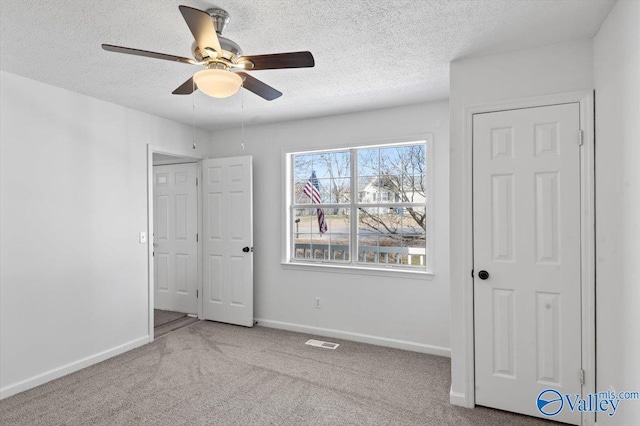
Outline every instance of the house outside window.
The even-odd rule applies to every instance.
[[[359,268],[379,268],[431,272],[432,207],[430,202],[431,174],[430,157],[431,137],[422,141],[321,151],[288,153],[286,158],[289,168],[287,205],[288,211],[287,238],[288,242],[287,263],[325,265]]]

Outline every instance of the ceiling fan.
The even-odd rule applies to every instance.
[[[195,39],[192,45],[192,51],[194,59],[149,51],[106,44],[102,44],[103,49],[108,51],[205,66],[203,70],[197,72],[189,79],[171,93],[179,95],[191,94],[198,89],[210,96],[221,98],[233,95],[241,86],[268,101],[274,100],[283,94],[279,91],[242,71],[311,67],[315,65],[313,55],[307,51],[260,55],[244,56],[239,45],[233,41],[220,35],[231,17],[225,10],[216,7],[202,11],[182,4],[179,9]]]

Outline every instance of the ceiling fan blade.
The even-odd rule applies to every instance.
[[[211,17],[208,13],[182,4],[179,9],[192,33],[197,45],[200,49],[211,48],[217,52],[218,56],[223,52]]]
[[[176,89],[172,92],[172,94],[181,95],[187,95],[193,93],[197,88],[194,81],[193,82],[193,77],[191,77]]]
[[[189,58],[166,54],[143,50],[124,47],[107,44],[102,44],[102,48],[107,51],[122,53],[153,58],[167,60],[177,62],[192,64],[200,64],[193,59]]]
[[[254,68],[246,68],[253,70],[279,69],[288,68],[295,68],[314,67],[315,63],[313,55],[308,51],[301,52],[296,52],[273,54],[249,56],[243,56],[240,60],[249,60],[254,63]]]
[[[283,95],[282,93],[272,87],[257,79],[243,72],[237,72],[244,80],[243,87],[248,90],[261,97],[269,101],[273,100]]]

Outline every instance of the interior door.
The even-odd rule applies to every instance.
[[[197,214],[196,163],[154,166],[154,197],[154,238],[154,308],[192,314],[197,314]]]
[[[473,185],[475,368],[476,400],[478,404],[544,418],[537,407],[537,397],[543,390],[553,389],[562,394],[581,394],[581,276],[579,103],[573,103],[473,115]],[[565,402],[563,410],[551,419],[579,425],[581,417],[577,411],[572,413]]]
[[[253,326],[253,269],[252,158],[249,156],[203,160],[203,315],[205,319],[251,327]]]

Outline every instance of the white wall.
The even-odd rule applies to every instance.
[[[640,261],[640,159],[640,1],[618,1],[594,40],[594,75],[596,94],[596,161],[597,273],[597,385],[599,390],[614,389],[618,391],[640,391]],[[599,416],[597,424],[640,424],[640,401],[626,401],[621,403],[615,417]]]
[[[138,243],[138,233],[147,229],[146,143],[190,151],[193,130],[189,127],[7,73],[1,72],[0,191],[0,396],[4,397],[148,341],[147,246]],[[198,139],[206,143],[210,137],[208,132],[198,132]]]
[[[469,182],[464,179],[471,175],[465,163],[465,124],[464,107],[471,105],[558,93],[593,89],[592,41],[581,41],[528,50],[468,59],[452,62],[450,70],[450,107],[451,129],[450,188],[451,299],[451,325],[452,375],[451,402],[469,406],[469,391],[466,387],[467,366],[465,362],[467,354],[474,349],[466,345],[464,316],[467,308],[462,294],[473,265],[465,263],[466,254],[471,250],[464,237],[464,230],[469,228],[468,219],[463,210],[465,189],[469,189]]]
[[[449,351],[449,277],[448,248],[448,102],[442,101],[433,103],[245,128],[245,151],[240,148],[240,129],[214,132],[211,155],[220,157],[252,154],[254,161],[255,315],[262,325],[284,328],[446,355]],[[434,202],[435,214],[435,275],[433,279],[396,277],[391,275],[368,275],[294,269],[282,265],[281,245],[285,223],[283,163],[283,150],[308,150],[388,141],[413,140],[417,134],[433,133],[435,186]],[[313,302],[315,296],[322,298],[323,309],[315,309]]]

